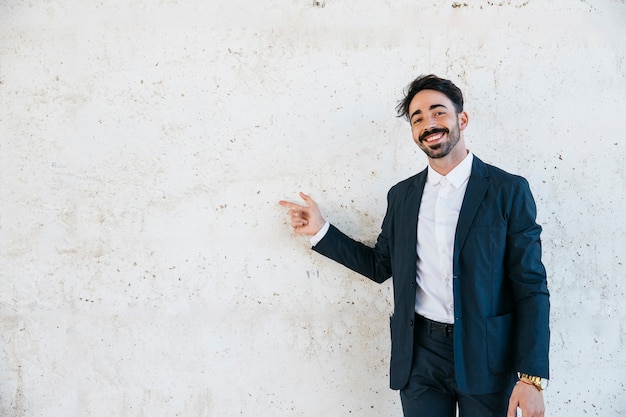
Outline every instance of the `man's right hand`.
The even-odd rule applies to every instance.
[[[296,234],[301,235],[314,236],[323,227],[326,222],[324,218],[323,218],[317,205],[309,196],[301,192],[298,195],[305,201],[306,206],[301,205],[283,200],[279,201],[280,205],[288,208],[292,226]]]

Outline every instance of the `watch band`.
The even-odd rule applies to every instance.
[[[524,373],[520,373],[518,379],[523,382],[528,384],[533,385],[541,392],[543,389],[542,378],[537,376],[532,376]]]

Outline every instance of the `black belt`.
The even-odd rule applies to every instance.
[[[447,337],[453,335],[454,326],[453,324],[449,324],[437,322],[426,318],[416,313],[415,318],[416,325],[418,325],[432,332],[441,333]]]

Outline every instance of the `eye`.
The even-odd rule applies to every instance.
[[[440,116],[445,115],[445,112],[443,111],[439,111],[435,113],[436,116]]]
[[[422,119],[420,118],[415,118],[412,123],[413,125],[417,125],[417,124],[421,123]]]

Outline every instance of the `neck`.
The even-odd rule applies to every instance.
[[[435,171],[443,176],[447,175],[450,172],[463,161],[468,154],[469,150],[463,146],[458,146],[460,143],[449,154],[442,158],[428,158],[429,164]]]

